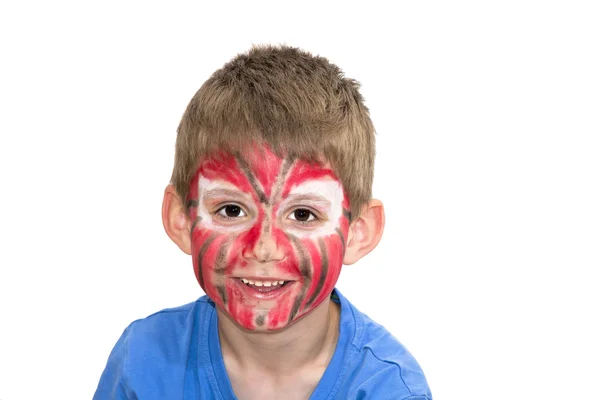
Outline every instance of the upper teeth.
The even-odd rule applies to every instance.
[[[268,287],[272,286],[281,285],[286,281],[281,280],[277,281],[257,281],[249,280],[244,278],[240,278],[243,283],[251,285],[259,286],[264,286]]]

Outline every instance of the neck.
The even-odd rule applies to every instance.
[[[276,375],[292,373],[306,367],[322,366],[326,368],[335,350],[339,334],[340,309],[332,300],[326,300],[310,313],[288,327],[276,332],[253,332],[242,329],[225,313],[218,309],[218,323],[221,347],[226,366],[228,368],[260,370]]]

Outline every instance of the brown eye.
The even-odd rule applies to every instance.
[[[246,214],[241,208],[241,207],[234,204],[230,204],[221,208],[217,213],[218,214],[224,217],[231,218],[237,218],[246,216]]]
[[[289,219],[296,220],[300,222],[308,222],[316,219],[315,215],[307,209],[295,209],[288,217]]]

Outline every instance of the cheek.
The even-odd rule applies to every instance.
[[[304,307],[311,308],[319,304],[329,296],[335,285],[339,277],[341,269],[343,257],[343,243],[340,235],[335,234],[319,239],[318,241],[304,240],[303,244],[308,250],[310,255],[312,267],[312,276],[309,289],[308,289],[306,302]]]
[[[311,268],[307,291],[307,299],[303,306],[307,307],[316,300],[315,296],[318,295],[320,289],[324,281],[323,274],[326,274],[328,270],[327,259],[327,255],[323,253],[321,244],[322,240],[318,242],[308,239],[303,239],[301,243],[309,257]]]
[[[196,277],[201,287],[205,290],[205,286],[203,276],[204,265],[206,264],[205,259],[206,254],[211,246],[216,237],[216,235],[211,231],[195,229],[192,233],[191,238],[191,242],[192,260]]]
[[[214,290],[222,291],[224,288],[215,289],[216,286],[222,285],[218,278],[223,276],[227,266],[226,262],[228,253],[231,246],[231,238],[225,235],[220,235],[214,232],[207,230],[197,230],[192,235],[192,259],[194,267],[194,271],[198,281],[203,290],[213,298]],[[222,299],[222,292],[220,296]]]
[[[299,270],[299,258],[289,238],[286,233],[280,229],[274,227],[272,231],[273,239],[275,240],[277,248],[283,252],[284,256],[283,260],[277,263],[277,270],[289,276],[294,276],[298,274]]]
[[[334,286],[339,276],[342,267],[344,248],[344,240],[342,235],[335,234],[324,238],[324,243],[329,259],[329,272],[326,277],[325,287],[333,289]]]

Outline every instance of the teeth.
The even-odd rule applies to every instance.
[[[244,278],[240,278],[240,279],[244,284],[251,285],[259,287],[265,286],[266,287],[276,286],[278,285],[282,285],[286,282],[284,280],[274,281],[257,281],[249,280]]]

